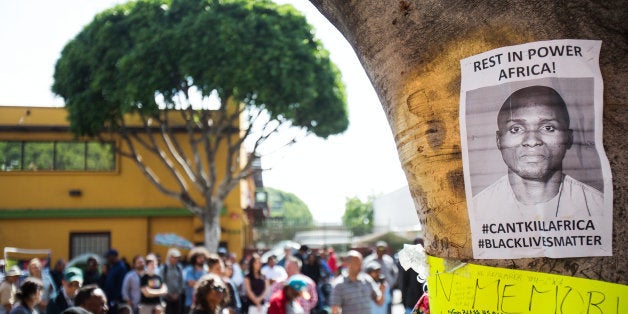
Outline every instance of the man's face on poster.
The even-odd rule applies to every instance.
[[[523,179],[546,182],[556,171],[562,170],[562,161],[567,150],[572,145],[572,132],[569,128],[569,118],[565,108],[555,104],[555,98],[545,95],[533,95],[513,100],[517,103],[499,114],[498,120],[497,145],[510,172],[514,173]]]

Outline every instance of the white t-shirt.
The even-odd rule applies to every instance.
[[[288,277],[286,272],[284,268],[282,266],[276,265],[275,265],[271,267],[270,265],[266,265],[262,267],[261,271],[262,275],[264,275],[266,279],[274,281],[280,281],[284,280]]]
[[[506,175],[482,191],[473,198],[473,211],[477,218],[487,214],[493,218],[499,217],[533,219],[560,218],[570,219],[597,216],[601,216],[604,205],[603,194],[596,189],[589,186],[566,175],[557,195],[547,202],[539,203],[532,205],[523,204],[517,200],[508,180],[508,175]]]

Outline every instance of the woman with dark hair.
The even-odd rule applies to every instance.
[[[37,305],[40,303],[42,295],[43,285],[42,281],[36,278],[32,277],[26,280],[20,287],[15,296],[16,300],[15,306],[13,308],[10,312],[10,314],[38,314]]]
[[[229,311],[226,307],[229,301],[229,294],[227,288],[221,278],[217,274],[209,273],[202,276],[196,283],[194,291],[194,303],[192,307],[192,314],[212,314],[229,313]]]
[[[247,314],[265,314],[266,312],[265,300],[269,287],[268,283],[261,273],[262,264],[260,255],[255,253],[252,256],[249,263],[249,271],[244,280],[244,285],[245,289],[248,309]]]

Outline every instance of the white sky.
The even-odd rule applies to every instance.
[[[316,31],[316,35],[330,52],[331,59],[340,68],[347,91],[350,120],[349,129],[342,135],[332,136],[325,140],[314,137],[307,137],[280,154],[275,154],[263,159],[263,166],[273,168],[264,174],[264,185],[293,193],[307,204],[317,222],[340,223],[346,198],[356,196],[365,201],[368,195],[386,194],[408,184],[398,158],[392,135],[379,101],[361,65],[352,49],[341,34],[306,0],[277,0],[278,3],[291,3],[305,15]],[[47,106],[63,106],[63,100],[54,96],[50,90],[54,66],[64,45],[77,34],[99,12],[125,0],[21,0],[17,1],[1,1],[0,9],[0,105]]]

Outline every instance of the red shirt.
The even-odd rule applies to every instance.
[[[267,313],[268,314],[285,314],[285,309],[287,301],[287,298],[285,297],[283,289],[280,289],[271,295],[269,302],[269,307]]]

